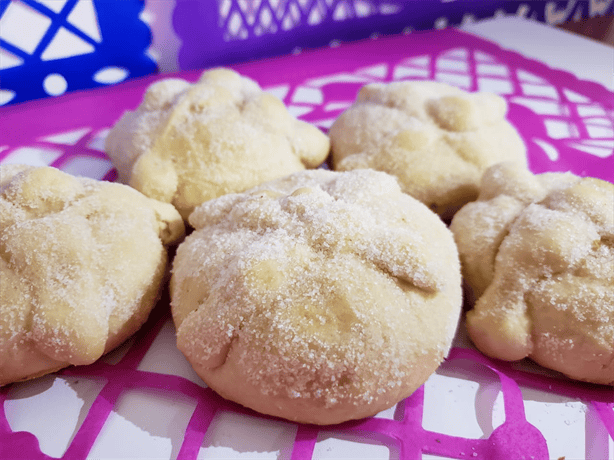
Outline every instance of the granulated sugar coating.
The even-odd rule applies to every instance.
[[[501,161],[514,161],[526,166],[526,149],[518,132],[506,119],[507,105],[506,100],[496,94],[484,92],[470,93],[442,82],[426,81],[399,81],[395,82],[367,84],[361,89],[353,105],[336,119],[329,132],[335,170],[344,171],[363,168],[371,168],[397,176],[403,191],[424,203],[447,220],[463,205],[477,198],[480,179],[486,168]]]
[[[53,168],[36,168],[28,166],[2,165],[0,172],[0,385],[39,376],[70,365],[90,364],[118,345],[135,332],[147,318],[157,298],[166,267],[167,253],[164,245],[175,242],[184,235],[184,225],[181,217],[171,205],[152,200],[127,186],[74,177]]]
[[[179,347],[205,382],[221,395],[258,411],[304,423],[329,424],[369,416],[390,407],[416,390],[440,364],[449,348],[456,329],[462,301],[459,257],[451,234],[436,214],[410,196],[402,193],[394,177],[368,169],[343,173],[316,170],[300,172],[242,193],[224,196],[200,205],[189,218],[196,230],[178,248],[171,281],[172,309]]]
[[[203,73],[199,80],[193,84],[178,78],[164,79],[153,84],[148,88],[140,105],[135,111],[127,111],[111,130],[106,141],[105,149],[119,173],[119,179],[152,198],[173,204],[186,220],[194,207],[205,201],[229,193],[240,192],[264,182],[307,168],[315,168],[323,162],[329,153],[330,144],[327,136],[317,128],[292,116],[280,100],[260,88],[256,82],[228,69],[213,69]]]
[[[549,173],[536,175],[516,165],[503,163],[492,167],[484,174],[479,200],[466,205],[455,216],[451,225],[459,250],[465,280],[478,300],[467,316],[468,331],[476,346],[487,355],[506,360],[518,360],[528,357],[548,368],[559,371],[575,379],[604,384],[614,385],[614,184],[597,179],[577,177],[569,173]]]

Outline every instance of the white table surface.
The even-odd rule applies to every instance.
[[[576,75],[580,79],[598,82],[610,90],[614,92],[614,47],[546,24],[513,16],[508,16],[500,18],[486,20],[459,27],[464,31],[469,32],[496,43],[505,48],[519,53],[529,58],[537,60],[553,68],[564,70]]]

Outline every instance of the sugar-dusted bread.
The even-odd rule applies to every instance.
[[[256,82],[229,69],[215,69],[204,72],[198,81],[193,84],[178,78],[164,79],[153,84],[147,89],[142,102],[135,111],[127,111],[108,134],[105,149],[117,169],[122,182],[127,183],[151,198],[173,204],[186,220],[195,206],[207,200],[229,193],[243,191],[256,185],[303,169],[317,167],[328,156],[330,144],[327,136],[316,127],[294,118],[279,99],[261,89]]]
[[[0,172],[0,385],[43,375],[71,365],[90,364],[124,341],[144,323],[156,301],[167,263],[166,245],[178,241],[184,234],[183,219],[171,205],[155,201],[124,185],[73,177],[54,168],[2,165]]]
[[[339,116],[329,131],[335,170],[370,168],[387,172],[397,177],[403,191],[418,199],[447,220],[463,205],[477,197],[481,175],[488,166],[503,161],[516,161],[526,166],[526,153],[524,144],[516,130],[506,119],[507,102],[499,96],[487,92],[469,93],[447,84],[429,81],[403,81],[365,85],[360,91],[353,105]]]
[[[331,424],[372,415],[390,407],[413,392],[434,372],[448,351],[456,329],[462,303],[460,266],[452,235],[434,212],[401,191],[395,179],[381,171],[363,170],[342,173],[316,170],[300,172],[243,193],[224,196],[200,205],[189,218],[195,230],[178,248],[171,279],[172,311],[177,330],[177,345],[204,381],[222,396],[263,413],[305,423]]]
[[[614,185],[596,178],[581,178],[568,173],[549,173],[536,175],[514,164],[500,164],[492,167],[484,173],[479,199],[463,207],[455,216],[451,225],[459,250],[465,280],[478,300],[467,316],[467,329],[476,346],[487,355],[506,360],[518,360],[528,357],[547,368],[562,372],[572,378],[596,383],[614,385]]]

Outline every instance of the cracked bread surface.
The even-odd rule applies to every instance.
[[[229,69],[219,68],[203,72],[198,81],[191,83],[179,78],[167,78],[154,83],[147,90],[140,105],[133,111],[126,111],[110,131],[105,143],[105,149],[118,171],[120,181],[130,185],[150,197],[174,205],[186,221],[193,208],[203,202],[228,193],[240,192],[264,182],[307,168],[315,168],[323,162],[329,153],[330,145],[327,135],[317,128],[292,116],[280,99],[262,90],[256,82]]]
[[[523,140],[512,124],[506,119],[507,101],[494,93],[480,92],[470,93],[445,83],[429,81],[399,81],[397,82],[368,84],[361,88],[354,103],[336,119],[329,131],[334,169],[342,171],[365,168],[371,168],[392,174],[399,180],[402,190],[425,204],[448,221],[462,205],[477,198],[481,176],[488,166],[504,161],[514,161],[526,166],[526,150]]]
[[[448,351],[457,326],[462,300],[458,255],[451,234],[435,213],[401,191],[394,177],[368,169],[343,173],[316,170],[300,172],[241,193],[224,196],[200,205],[189,218],[195,230],[178,248],[171,281],[172,312],[177,329],[177,344],[202,379],[220,395],[255,410],[299,422],[329,424],[372,415],[391,406],[413,392],[434,372]]]
[[[172,244],[184,236],[184,225],[180,216],[171,205],[155,201],[124,185],[74,177],[53,168],[15,165],[1,165],[0,174],[0,384],[33,378],[72,365],[90,364],[120,344],[140,328],[153,308],[163,282],[167,261],[166,245]]]
[[[467,315],[467,326],[470,337],[479,349],[489,356],[510,361],[530,358],[542,366],[561,372],[574,379],[596,383],[614,385],[614,184],[598,179],[554,172],[535,175],[517,165],[503,163],[490,168],[484,175],[478,200],[463,207],[455,216],[450,227],[454,234],[459,249],[464,277],[476,300],[474,308]]]

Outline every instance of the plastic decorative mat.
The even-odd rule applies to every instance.
[[[571,381],[528,362],[506,363],[486,358],[472,347],[461,328],[447,360],[422,388],[393,408],[372,418],[326,427],[299,425],[254,413],[218,397],[200,381],[175,347],[173,328],[168,309],[168,298],[162,299],[141,331],[126,345],[90,366],[68,368],[57,374],[0,388],[0,458],[40,459],[129,458],[274,458],[278,459],[393,458],[404,460],[466,459],[487,460],[512,459],[614,459],[614,388]],[[509,120],[518,128],[528,148],[530,167],[535,172],[568,170],[614,182],[614,94],[598,84],[579,80],[569,73],[553,69],[455,29],[377,39],[241,65],[233,67],[285,101],[294,114],[326,130],[340,112],[351,104],[359,88],[366,83],[426,78],[451,83],[468,90],[492,90],[510,101]],[[163,76],[154,76],[108,88],[74,93],[51,100],[35,101],[0,109],[0,162],[55,166],[67,172],[113,181],[115,173],[103,150],[104,136],[124,110],[136,108],[147,85]],[[200,72],[183,72],[178,75],[193,82]]]
[[[0,0],[0,105],[59,95],[65,92],[96,87],[150,74],[157,70],[156,63],[146,54],[151,36],[149,28],[139,17],[144,5],[143,0],[124,0],[111,4],[104,0]]]
[[[199,0],[177,0],[172,23],[182,43],[178,58],[180,68],[184,70],[237,62],[289,53],[296,49],[315,48],[328,45],[332,41],[352,41],[376,35],[438,29],[469,23],[477,20],[507,15],[513,15],[550,24],[560,24],[564,21],[613,14],[614,0],[593,1],[561,0],[555,2],[494,0],[483,1],[465,0],[296,0],[220,0],[204,2]]]

